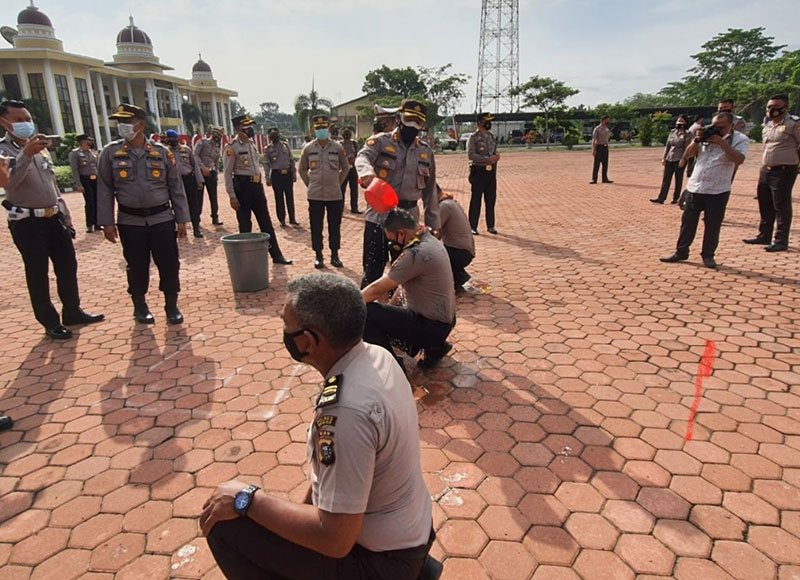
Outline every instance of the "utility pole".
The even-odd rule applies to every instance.
[[[517,112],[519,108],[519,97],[511,96],[510,90],[519,85],[519,0],[482,0],[482,6],[476,103],[476,112],[482,111],[495,113],[508,112]]]

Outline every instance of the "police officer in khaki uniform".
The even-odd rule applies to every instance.
[[[341,242],[341,223],[343,207],[341,189],[350,168],[346,154],[341,145],[330,138],[328,116],[319,115],[312,118],[316,138],[304,146],[300,157],[299,173],[308,190],[309,213],[312,245],[315,255],[314,268],[323,268],[323,223],[326,211],[328,224],[328,241],[331,254],[331,264],[338,268],[344,267],[338,254]]]
[[[403,350],[413,357],[424,348],[424,357],[417,363],[420,368],[432,368],[451,350],[452,345],[446,340],[455,325],[455,296],[454,281],[447,251],[441,242],[425,227],[420,227],[415,217],[408,211],[396,208],[387,213],[384,226],[387,239],[402,252],[391,266],[389,271],[362,291],[368,312],[364,336],[366,342],[379,345],[393,353],[392,344],[401,344]],[[398,286],[402,286],[402,292],[395,292],[389,305],[377,302]],[[405,307],[396,306],[401,299],[405,299]],[[402,359],[397,357],[402,367]]]
[[[792,190],[797,177],[800,160],[800,120],[788,114],[788,95],[782,94],[773,96],[769,101],[762,131],[764,147],[757,191],[760,216],[759,234],[756,238],[742,240],[746,243],[765,245],[768,252],[779,252],[788,250],[789,238],[793,214],[792,201]],[[776,221],[774,241],[770,244]]]
[[[724,99],[718,102],[717,112],[730,112],[734,117],[734,130],[738,131],[745,134],[747,133],[745,120],[740,116],[734,114],[734,101],[731,99]]]
[[[592,135],[592,152],[594,160],[591,184],[596,184],[600,166],[602,163],[602,183],[614,183],[608,177],[609,147],[610,140],[612,133],[608,127],[609,121],[609,117],[604,115],[599,125],[594,128]]]
[[[210,127],[211,137],[205,137],[198,142],[195,147],[194,152],[201,169],[202,174],[204,178],[204,186],[208,193],[211,209],[212,225],[223,225],[219,218],[218,198],[217,194],[218,178],[218,166],[221,150],[221,142],[223,134],[222,129],[215,127]],[[202,215],[203,196],[201,191],[199,195],[199,206],[200,212]]]
[[[358,175],[355,169],[355,161],[358,150],[358,143],[352,139],[352,131],[349,127],[345,127],[342,131],[342,139],[340,142],[346,154],[350,168],[345,180],[342,184],[342,204],[345,205],[346,192],[349,185],[350,191],[350,214],[361,214],[358,208],[359,197],[358,184]]]
[[[393,187],[399,199],[399,207],[408,210],[418,221],[420,216],[419,204],[420,198],[424,207],[424,224],[433,230],[440,230],[440,222],[436,184],[436,169],[433,151],[429,146],[418,138],[419,131],[426,125],[428,108],[417,100],[404,99],[398,109],[396,116],[397,127],[389,133],[383,133],[370,137],[357,155],[355,167],[361,180],[362,187],[366,188],[375,176],[385,180]],[[362,288],[382,277],[387,260],[387,247],[382,226],[383,216],[368,206],[365,221],[364,252],[364,274],[362,278]]]
[[[252,580],[258,578],[349,580],[418,580],[421,569],[433,560],[426,555],[435,536],[432,530],[432,502],[421,472],[418,418],[410,385],[387,351],[361,341],[367,310],[356,285],[344,276],[316,273],[289,281],[287,302],[283,310],[284,342],[291,357],[316,369],[324,379],[306,437],[310,467],[308,490],[303,504],[294,503],[260,489],[261,476],[221,484],[204,506],[199,523],[223,575],[230,580]]]
[[[274,264],[291,264],[292,260],[283,256],[269,214],[259,166],[259,156],[255,145],[252,141],[254,134],[254,121],[246,114],[231,119],[238,137],[226,146],[223,158],[223,170],[231,207],[236,210],[240,233],[248,233],[252,231],[252,219],[251,214],[255,216],[261,232],[269,234],[269,252]]]
[[[397,108],[387,108],[376,104],[374,105],[375,115],[373,122],[373,136],[383,133],[390,133],[396,128],[396,117],[398,110]]]
[[[663,171],[661,190],[657,198],[651,199],[651,203],[663,204],[668,195],[670,186],[674,174],[675,182],[672,204],[677,204],[682,191],[684,168],[681,164],[685,150],[692,141],[695,135],[686,130],[687,119],[680,115],[676,121],[675,128],[669,134],[662,159]]]
[[[469,208],[469,219],[473,235],[479,235],[477,230],[480,214],[482,197],[485,199],[486,213],[485,218],[488,231],[493,234],[498,234],[495,225],[495,212],[497,181],[497,163],[500,157],[497,152],[497,146],[495,136],[490,132],[493,116],[489,113],[478,113],[477,118],[477,129],[469,138],[467,146],[469,165],[469,179],[471,186],[471,198]]]
[[[17,101],[3,101],[0,105],[0,125],[7,131],[0,143],[0,155],[13,160],[4,162],[4,175],[6,196],[1,205],[6,209],[12,238],[22,257],[30,299],[36,319],[45,329],[47,336],[54,339],[69,339],[73,333],[63,326],[93,323],[103,320],[103,314],[91,315],[81,310],[77,276],[77,263],[73,243],[74,231],[69,211],[59,192],[51,158],[46,148],[51,144],[45,135],[37,134],[31,116],[24,103]],[[57,282],[58,294],[62,304],[62,317],[51,302],[48,271],[52,260]]]
[[[464,211],[453,198],[452,194],[444,193],[439,187],[439,202],[441,225],[439,236],[448,254],[456,290],[460,289],[471,277],[465,268],[471,263],[475,256],[475,241],[471,231],[471,226]]]
[[[293,185],[296,181],[297,175],[295,161],[288,143],[280,139],[281,135],[278,128],[274,127],[268,130],[268,137],[270,142],[267,146],[264,153],[264,166],[267,185],[273,188],[277,216],[281,226],[286,227],[286,214],[288,209],[289,222],[293,225],[300,225],[296,219],[293,192]]]
[[[97,224],[97,152],[91,148],[91,138],[85,134],[77,135],[79,146],[71,151],[69,155],[69,161],[72,172],[73,180],[77,188],[83,195],[85,203],[85,210],[86,232],[101,231]]]
[[[204,236],[199,226],[201,208],[200,204],[203,188],[204,180],[201,169],[191,148],[180,143],[177,131],[171,129],[166,131],[165,142],[174,155],[187,199],[193,231],[194,238],[203,238]]]
[[[154,319],[145,298],[149,288],[151,256],[158,269],[160,278],[159,288],[165,295],[165,311],[169,325],[183,323],[183,317],[177,305],[180,288],[178,238],[186,238],[186,224],[190,219],[186,196],[173,153],[163,144],[145,138],[146,112],[135,105],[121,104],[108,118],[117,122],[117,129],[121,139],[112,142],[103,148],[98,163],[98,223],[104,227],[105,239],[116,244],[118,232],[127,266],[128,291],[134,304],[134,317],[139,323],[152,324]],[[118,211],[115,226],[114,211],[115,200]]]

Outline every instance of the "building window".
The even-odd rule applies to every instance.
[[[4,74],[3,77],[6,98],[10,100],[22,100],[22,95],[19,80],[16,74]]]
[[[66,76],[62,75],[54,75],[56,87],[65,133],[75,132],[75,125]]]
[[[39,73],[28,74],[28,80],[31,92],[31,100],[38,101],[39,105],[33,105],[31,112],[40,132],[47,133],[53,133],[52,122],[49,109],[46,90],[43,75]]]
[[[84,132],[89,135],[94,134],[94,123],[91,112],[90,97],[88,91],[88,86],[86,80],[81,78],[75,78],[76,88],[80,111]]]
[[[210,102],[201,102],[201,111],[204,124],[213,124],[213,116],[211,104]]]

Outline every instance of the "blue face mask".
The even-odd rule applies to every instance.
[[[35,126],[33,122],[27,121],[29,122],[18,122],[12,123],[12,133],[20,139],[26,140],[31,138],[35,133]]]
[[[330,133],[329,129],[325,128],[326,129],[316,129],[315,132],[316,138],[321,140],[325,140],[329,139],[330,135]]]

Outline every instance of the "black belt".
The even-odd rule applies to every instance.
[[[608,147],[608,144],[596,144],[596,147]]]
[[[126,214],[143,217],[148,217],[170,210],[171,207],[169,201],[159,206],[144,208],[134,208],[118,204],[120,211]]]
[[[769,171],[782,171],[797,170],[799,165],[774,165],[772,166],[764,166]]]
[[[234,180],[249,182],[256,183],[261,183],[261,177],[260,173],[255,175],[233,175]]]
[[[409,209],[416,208],[418,203],[417,200],[399,200],[398,205],[400,208],[405,209]]]
[[[272,172],[273,174],[277,173],[281,175],[288,175],[290,171],[289,169],[273,169]]]

